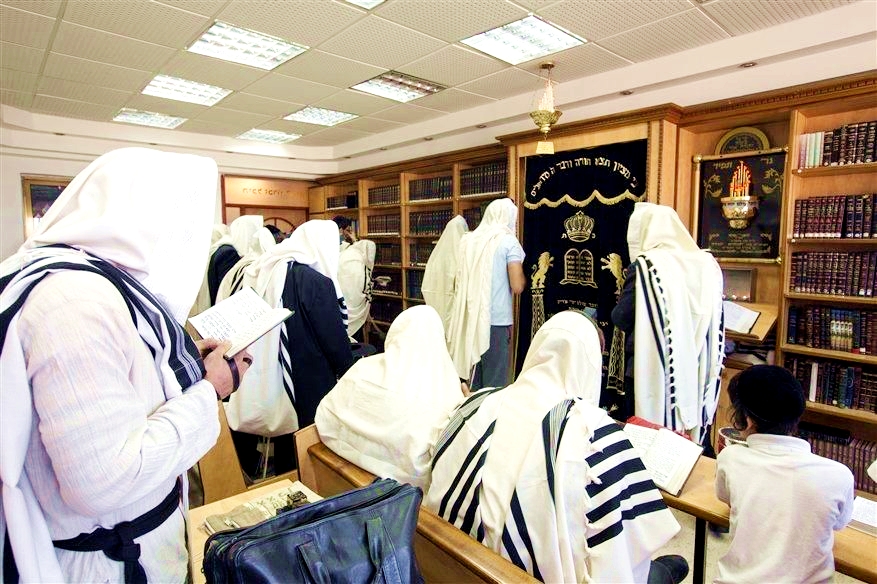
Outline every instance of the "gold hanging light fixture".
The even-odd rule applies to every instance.
[[[537,142],[536,154],[554,154],[554,146],[552,142],[548,141],[548,134],[553,126],[558,120],[562,114],[562,112],[554,108],[554,95],[551,77],[551,71],[555,65],[551,60],[540,64],[540,69],[547,72],[543,92],[537,103],[535,111],[530,112],[530,116],[543,136],[542,140]]]

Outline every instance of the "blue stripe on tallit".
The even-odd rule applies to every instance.
[[[470,450],[453,480],[449,488],[442,499],[439,509],[439,515],[446,519],[445,512],[447,506],[453,493],[462,480],[466,470],[472,462],[487,440],[492,435],[496,422],[493,421],[482,436],[478,440],[471,450]],[[463,497],[467,494],[464,492],[459,496]]]

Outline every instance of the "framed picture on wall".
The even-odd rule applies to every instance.
[[[67,177],[37,176],[22,176],[22,183],[24,224],[25,238],[29,237],[53,203],[73,178]]]
[[[779,262],[779,248],[781,208],[787,147],[773,149],[716,155],[699,155],[694,157],[694,202],[698,244],[701,248],[709,249],[716,258],[744,262]]]

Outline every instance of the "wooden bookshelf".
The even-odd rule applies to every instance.
[[[877,424],[877,414],[868,411],[849,408],[844,408],[815,402],[807,401],[806,406],[807,410],[824,414],[856,422],[871,424]]]
[[[779,348],[784,352],[849,362],[877,366],[877,356],[858,353],[826,349],[817,349],[802,345],[783,343]]]
[[[868,163],[851,164],[836,166],[824,166],[809,168],[796,169],[795,174],[803,178],[813,177],[836,176],[863,174],[873,173],[877,172],[877,162]]]
[[[850,296],[821,294],[809,294],[790,292],[785,292],[784,297],[788,300],[798,300],[820,302],[840,303],[847,304],[869,306],[877,306],[877,298],[871,297]]]

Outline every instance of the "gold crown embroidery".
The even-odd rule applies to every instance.
[[[581,211],[579,211],[564,221],[564,227],[566,231],[566,237],[575,242],[583,242],[593,237],[594,219],[586,215]]]

